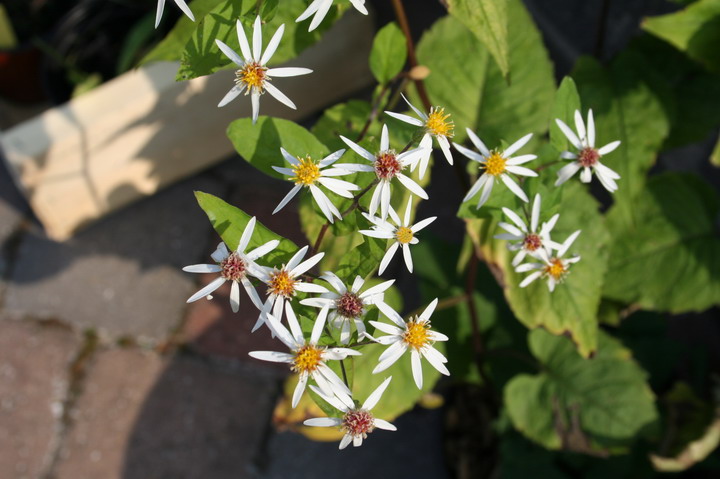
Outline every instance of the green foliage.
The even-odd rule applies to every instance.
[[[236,250],[246,225],[251,217],[241,210],[210,194],[196,191],[195,196],[200,206],[206,213],[214,229],[231,250]],[[261,258],[258,262],[263,265],[274,266],[278,264],[286,263],[298,248],[293,242],[278,235],[267,228],[261,222],[256,220],[255,229],[246,252],[260,246],[271,240],[280,240],[279,246],[270,253]]]
[[[579,60],[572,75],[578,87],[584,111],[592,107],[595,116],[596,134],[596,146],[600,147],[615,140],[622,142],[618,149],[602,158],[603,164],[616,171],[622,177],[618,181],[619,189],[614,195],[616,214],[625,222],[631,224],[638,219],[632,205],[633,199],[644,187],[647,172],[654,163],[658,152],[669,131],[669,122],[663,106],[647,76],[647,63],[642,56],[634,52],[624,52],[606,70],[596,61],[585,56]]]
[[[302,158],[309,156],[314,160],[320,160],[329,154],[329,150],[311,133],[301,126],[289,120],[260,116],[256,124],[252,125],[252,118],[242,118],[234,121],[228,126],[227,135],[233,144],[237,152],[249,163],[270,176],[283,179],[288,178],[272,169],[272,166],[290,168],[281,153],[280,148],[284,148],[289,154]]]
[[[550,144],[559,152],[572,150],[573,146],[568,141],[557,125],[554,119],[559,119],[572,128],[574,124],[574,114],[577,109],[582,112],[579,94],[573,78],[565,77],[557,91],[553,108],[551,113],[549,135],[550,133]]]
[[[394,78],[402,69],[405,64],[407,56],[406,40],[402,32],[395,22],[391,22],[379,30],[375,37],[369,59],[370,68],[378,83],[385,84]]]
[[[140,61],[139,65],[143,65],[149,63],[157,61],[171,61],[180,60],[182,52],[195,31],[199,23],[203,21],[204,17],[221,3],[226,0],[195,0],[189,3],[189,6],[195,16],[196,22],[194,22],[184,15],[179,19],[169,34],[150,52]]]
[[[240,52],[239,43],[236,28],[236,20],[240,17],[247,38],[252,38],[252,23],[255,17],[252,12],[256,5],[256,1],[244,0],[225,0],[214,8],[197,23],[197,27],[186,42],[181,57],[181,65],[177,75],[177,80],[186,80],[210,74],[214,72],[234,65],[219,49],[215,43],[216,38],[221,40],[236,51]],[[303,0],[283,0],[283,7],[278,9],[271,19],[262,25],[263,47],[265,47],[273,34],[284,23],[285,31],[281,42],[269,65],[281,64],[295,57],[305,49],[319,40],[323,34],[332,24],[338,8],[333,7],[323,23],[314,32],[307,32],[305,27],[295,22],[295,18],[303,12],[307,5]]]
[[[720,204],[716,193],[701,181],[690,175],[676,174],[664,174],[650,180],[646,188],[632,205],[637,220],[634,225],[626,225],[615,208],[608,214],[608,224],[614,234],[610,250],[608,273],[605,282],[604,295],[614,300],[636,304],[645,309],[673,312],[700,311],[720,303],[720,240],[717,234],[717,221]]]
[[[448,9],[450,14],[457,19],[470,30],[492,55],[504,77],[510,79],[510,64],[509,53],[507,0],[448,0]]]
[[[456,126],[454,141],[461,143],[466,139],[465,127],[477,132],[490,149],[503,139],[511,142],[530,132],[543,133],[547,130],[547,122],[555,89],[552,67],[540,35],[531,18],[520,0],[509,0],[507,4],[509,53],[509,63],[512,74],[512,84],[508,85],[499,66],[490,60],[490,54],[484,45],[454,17],[447,17],[440,20],[423,36],[418,46],[417,53],[419,62],[430,69],[431,73],[425,81],[429,95],[433,103],[445,107],[446,112],[451,114]]]
[[[632,360],[630,351],[604,333],[599,333],[599,352],[591,359],[582,359],[575,353],[573,345],[568,339],[554,336],[541,329],[530,332],[529,341],[531,351],[542,364],[541,372],[535,375],[517,375],[506,387],[504,393],[505,404],[514,426],[527,437],[550,449],[566,449],[580,452],[611,453],[622,452],[645,430],[653,425],[657,418],[653,395],[646,383],[646,373]]]
[[[710,69],[720,73],[720,55],[718,55],[718,45],[720,45],[720,0],[700,0],[682,11],[666,15],[646,19],[643,23],[643,29],[661,38],[670,43]]]

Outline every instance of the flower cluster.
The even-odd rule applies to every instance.
[[[416,387],[423,389],[422,359],[443,375],[449,375],[446,358],[435,346],[449,337],[431,329],[431,317],[438,305],[437,297],[419,314],[405,319],[386,302],[385,294],[394,282],[393,278],[366,288],[366,278],[357,276],[349,283],[336,272],[314,273],[324,256],[322,252],[308,256],[309,246],[301,247],[282,265],[269,255],[279,247],[278,239],[262,243],[254,236],[256,220],[253,216],[247,223],[234,251],[222,242],[211,256],[215,263],[186,266],[183,270],[195,273],[217,273],[221,275],[189,298],[188,303],[208,296],[227,281],[231,282],[230,302],[233,312],[239,311],[241,283],[258,313],[252,332],[265,326],[289,351],[254,351],[248,354],[256,359],[287,364],[298,377],[291,403],[296,408],[308,387],[337,412],[340,416],[305,420],[307,426],[338,427],[343,431],[340,450],[352,443],[358,447],[373,429],[395,430],[394,426],[371,413],[391,384],[392,377],[386,377],[359,407],[346,376],[344,360],[363,354],[360,347],[386,345],[372,372],[377,374],[387,370],[407,353]],[[527,134],[504,149],[489,149],[474,131],[465,129],[474,149],[452,142],[455,125],[442,107],[430,107],[426,114],[402,97],[416,116],[387,111],[391,117],[419,128],[411,141],[402,150],[391,147],[388,125],[382,125],[378,151],[371,151],[343,135],[338,136],[361,162],[339,163],[347,151],[343,148],[320,159],[281,146],[274,170],[294,184],[272,213],[283,209],[303,188],[307,189],[330,226],[357,208],[369,225],[356,233],[385,241],[387,249],[376,267],[381,276],[400,248],[408,272],[413,273],[411,246],[419,242],[418,234],[437,217],[413,221],[413,207],[429,196],[418,181],[425,177],[433,150],[433,138],[449,165],[454,163],[451,147],[477,165],[479,176],[463,199],[469,201],[479,194],[477,209],[486,204],[496,183],[501,183],[526,204],[530,201],[523,187],[527,178],[537,177],[541,168],[534,170],[524,166],[538,157],[520,151],[528,145],[533,135]],[[577,230],[560,243],[551,239],[561,214],[543,217],[541,194],[535,194],[530,211],[501,208],[508,221],[497,224],[503,231],[494,237],[508,242],[508,249],[515,253],[510,265],[519,273],[529,273],[518,285],[524,287],[542,277],[551,292],[567,277],[571,265],[581,260],[578,255],[566,256],[581,232]],[[270,68],[266,65],[279,46],[285,27],[281,24],[263,51],[261,21],[258,16],[253,25],[252,48],[239,19],[236,24],[241,56],[218,39],[216,46],[238,67],[235,84],[217,106],[224,106],[243,92],[251,97],[253,124],[258,118],[260,97],[265,91],[292,109],[296,105],[271,83],[273,77],[288,77],[312,73],[306,68]],[[575,112],[576,133],[558,119],[557,125],[577,151],[560,153],[560,158],[573,161],[558,171],[557,187],[582,169],[581,182],[590,182],[593,171],[605,188],[615,192],[619,175],[599,162],[600,157],[617,148],[619,141],[595,150],[595,123],[590,110],[585,124],[579,112]],[[317,27],[332,5],[332,0],[314,0],[297,21],[312,17],[310,31]],[[393,189],[407,197],[402,219],[393,204]],[[334,202],[334,196],[353,200],[350,208],[342,212]],[[390,322],[367,319],[367,312],[373,310]],[[372,191],[367,210],[359,204],[360,197]],[[350,0],[357,10],[366,13],[363,0]],[[364,176],[366,188],[343,178],[351,176],[359,181]],[[264,301],[255,288],[264,285]],[[187,8],[182,0],[175,1],[185,12]],[[376,330],[372,335],[367,332],[368,324]],[[158,20],[162,11],[162,0],[158,5]]]

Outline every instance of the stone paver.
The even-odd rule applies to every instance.
[[[355,448],[351,446],[342,451],[338,451],[338,442],[314,442],[295,432],[284,432],[275,434],[270,441],[266,459],[269,464],[268,469],[259,475],[264,479],[300,479],[326,477],[341,477],[345,479],[390,478],[443,479],[451,477],[444,464],[442,429],[442,411],[416,409],[392,421],[399,429],[395,432],[378,430],[371,433],[361,447]]]
[[[99,353],[89,371],[81,394],[72,412],[73,424],[62,447],[55,473],[57,479],[172,478],[233,478],[244,477],[264,436],[279,385],[275,379],[238,369],[228,370],[191,358],[176,357],[165,361],[156,354],[133,349],[116,349]]]
[[[180,322],[186,306],[185,301],[194,289],[196,277],[181,271],[182,266],[198,262],[208,247],[209,223],[194,199],[193,189],[222,194],[225,189],[218,180],[203,175],[174,186],[98,222],[65,243],[57,243],[47,239],[40,231],[34,230],[23,237],[6,293],[3,315],[11,317],[31,316],[56,318],[80,328],[96,328],[114,337],[128,335],[162,339]]]
[[[57,326],[43,326],[28,322],[0,321],[0,478],[38,478],[49,465],[57,439],[63,402],[67,391],[68,367],[75,355],[79,345],[79,339],[69,331]]]

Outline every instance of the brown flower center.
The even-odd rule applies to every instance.
[[[587,147],[579,152],[577,161],[584,167],[591,167],[595,165],[599,160],[600,156],[599,152],[593,148]]]
[[[354,409],[349,411],[343,416],[342,427],[347,433],[353,436],[361,436],[364,438],[374,430],[374,416],[368,411],[360,409]]]
[[[233,252],[220,263],[221,271],[221,276],[227,280],[238,281],[245,277],[246,265],[242,258],[235,252]]]
[[[341,297],[337,299],[336,304],[338,314],[343,317],[354,319],[360,317],[363,311],[363,303],[359,296],[350,292],[346,292]]]
[[[377,177],[382,180],[385,179],[392,179],[402,170],[402,166],[398,160],[393,150],[389,150],[380,153],[377,155],[374,166]]]
[[[536,234],[528,234],[523,241],[523,246],[526,250],[531,251],[535,251],[542,246],[542,242],[540,237]]]

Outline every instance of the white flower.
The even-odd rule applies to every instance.
[[[292,109],[296,109],[295,104],[284,94],[271,83],[272,77],[289,77],[307,74],[313,71],[306,68],[292,67],[272,68],[268,69],[266,65],[276,50],[284,32],[284,24],[280,26],[271,39],[263,54],[262,47],[261,21],[259,15],[253,24],[252,52],[240,20],[237,20],[237,31],[240,47],[244,60],[233,50],[220,40],[216,39],[216,44],[227,57],[240,68],[236,72],[236,84],[219,103],[218,107],[225,106],[244,91],[251,96],[253,124],[257,121],[259,110],[259,104],[260,96],[266,91],[276,99]]]
[[[481,163],[481,168],[485,170],[484,172],[468,192],[463,201],[467,201],[471,198],[482,188],[482,192],[476,208],[480,208],[487,200],[493,187],[494,182],[497,177],[516,195],[524,201],[528,202],[527,196],[517,183],[507,173],[524,176],[534,177],[538,176],[536,172],[520,165],[535,159],[537,155],[523,155],[515,157],[510,156],[523,147],[531,138],[532,134],[525,135],[501,153],[496,150],[490,151],[475,133],[468,128],[467,132],[471,141],[480,152],[480,154],[462,146],[454,143],[453,144],[458,151],[471,160]]]
[[[398,154],[393,150],[389,149],[389,136],[387,126],[383,125],[381,136],[380,151],[376,156],[355,143],[341,135],[340,138],[359,155],[371,163],[373,165],[353,164],[340,164],[335,167],[354,171],[375,172],[379,183],[375,188],[370,202],[369,213],[373,216],[380,206],[382,220],[386,219],[390,205],[391,193],[391,181],[395,178],[412,193],[423,199],[428,199],[426,192],[413,180],[402,173],[403,169],[417,162],[424,153],[426,148],[421,147]]]
[[[222,275],[217,278],[190,297],[187,301],[189,303],[208,296],[217,289],[226,281],[232,281],[231,288],[230,302],[233,312],[237,312],[239,308],[239,283],[242,283],[250,298],[258,309],[262,309],[262,301],[246,276],[256,277],[261,271],[255,261],[271,251],[279,244],[279,240],[272,240],[246,254],[244,253],[253,233],[257,218],[253,217],[248,221],[235,252],[230,252],[224,243],[220,243],[215,252],[211,255],[216,264],[197,264],[184,267],[183,271],[195,273],[205,273],[218,272]]]
[[[195,19],[192,12],[184,0],[174,0],[176,4],[183,12],[187,16],[188,16],[194,23]],[[165,0],[158,0],[157,10],[156,13],[155,28],[158,27],[164,10]]]
[[[396,427],[387,421],[377,418],[370,412],[379,401],[391,380],[392,376],[387,378],[371,393],[360,407],[356,406],[352,398],[346,395],[329,396],[311,385],[311,389],[327,402],[335,408],[344,413],[343,418],[328,417],[307,419],[302,423],[307,426],[328,427],[340,427],[345,433],[339,445],[339,449],[344,449],[352,442],[355,448],[362,445],[363,440],[367,438],[367,434],[371,433],[375,428],[392,431],[397,431]]]
[[[296,22],[300,22],[308,18],[314,14],[314,16],[309,27],[308,31],[312,31],[318,27],[326,15],[332,4],[332,0],[314,0],[309,6],[296,20]],[[366,0],[350,0],[353,6],[362,14],[367,15],[368,12],[364,5]]]
[[[550,233],[559,218],[559,214],[553,215],[549,221],[543,223],[538,233],[541,198],[540,194],[536,194],[532,207],[531,220],[529,228],[517,214],[508,208],[502,207],[504,214],[510,218],[514,225],[503,222],[497,224],[507,232],[493,236],[494,238],[518,242],[508,244],[509,251],[519,251],[512,261],[513,266],[520,264],[527,254],[537,258],[544,259],[550,255],[553,248],[558,249],[562,246],[550,239]]]
[[[371,230],[360,230],[359,232],[364,235],[382,239],[394,239],[395,241],[386,252],[379,266],[379,274],[383,273],[399,247],[402,247],[404,259],[408,271],[412,273],[413,269],[413,264],[410,250],[410,246],[418,243],[419,241],[415,234],[433,222],[438,217],[429,217],[414,224],[410,224],[410,216],[412,201],[411,197],[408,202],[402,222],[392,207],[389,212],[391,219],[394,221],[395,225],[385,220],[363,213],[363,216],[374,225]]]
[[[323,257],[324,253],[317,254],[301,263],[308,249],[307,245],[294,254],[287,265],[283,265],[280,269],[260,266],[255,276],[266,284],[268,297],[261,310],[261,314],[251,332],[255,332],[265,321],[264,316],[271,310],[276,319],[281,320],[285,304],[287,301],[287,316],[295,316],[290,302],[298,291],[309,293],[324,293],[329,292],[325,287],[311,283],[306,283],[297,278],[316,265]]]
[[[452,121],[448,121],[450,114],[445,114],[444,109],[439,107],[431,108],[429,114],[425,114],[410,103],[404,95],[401,96],[420,119],[417,119],[403,114],[387,111],[385,113],[397,119],[415,126],[421,127],[425,129],[425,133],[419,144],[420,146],[426,148],[426,152],[421,158],[419,162],[420,168],[420,179],[424,177],[432,150],[432,135],[436,138],[437,142],[449,164],[453,165],[453,159],[450,147],[450,143],[448,139],[453,137],[454,126]]]
[[[618,189],[616,182],[621,177],[616,172],[599,162],[601,157],[613,151],[620,145],[621,141],[614,141],[598,149],[595,149],[595,128],[592,110],[589,109],[587,119],[587,130],[580,113],[577,109],[574,116],[577,135],[560,119],[555,120],[559,128],[570,142],[578,151],[575,153],[567,151],[561,153],[561,159],[575,160],[557,171],[558,178],[554,186],[559,186],[570,178],[582,168],[580,178],[583,183],[590,183],[593,170],[601,183],[608,191],[613,192]]]
[[[327,292],[316,298],[308,298],[299,302],[303,305],[322,308],[326,306],[330,308],[328,323],[340,331],[340,344],[347,344],[351,336],[351,324],[354,323],[356,327],[358,338],[362,338],[365,334],[366,330],[363,320],[367,306],[384,302],[384,293],[396,280],[390,280],[372,287],[361,293],[365,280],[357,275],[350,288],[347,288],[340,278],[332,272],[327,272],[320,277],[328,282],[337,292]]]
[[[290,181],[294,181],[295,185],[274,210],[272,214],[278,213],[304,186],[309,189],[315,201],[331,224],[334,220],[333,215],[342,220],[341,214],[326,195],[320,189],[316,184],[320,184],[337,195],[347,198],[353,198],[352,192],[360,188],[356,184],[329,177],[346,175],[353,172],[339,168],[325,168],[331,165],[343,155],[345,150],[339,150],[327,156],[318,162],[314,162],[310,157],[304,158],[296,158],[281,147],[281,152],[285,159],[290,164],[292,168],[284,168],[273,166],[274,170],[284,175],[291,176]]]
[[[317,345],[324,327],[328,312],[328,308],[323,308],[320,313],[313,327],[309,341],[305,340],[303,333],[297,319],[293,316],[288,316],[289,331],[270,313],[266,317],[270,327],[283,343],[290,349],[292,353],[286,353],[270,351],[255,351],[248,353],[252,357],[261,360],[291,364],[291,370],[299,374],[299,379],[292,398],[292,408],[296,407],[306,387],[309,378],[311,377],[325,394],[329,396],[340,394],[351,395],[350,391],[340,378],[324,363],[329,360],[341,360],[350,355],[361,355],[361,353],[351,349],[343,348],[325,348]]]
[[[565,277],[569,272],[569,265],[577,262],[581,259],[579,255],[574,255],[570,258],[564,259],[562,257],[567,251],[580,233],[580,229],[571,234],[558,250],[557,255],[543,258],[541,263],[526,263],[519,266],[514,270],[519,273],[535,271],[523,279],[519,286],[523,288],[538,278],[543,277],[547,279],[547,285],[550,292],[554,291],[556,284],[563,281]]]
[[[447,341],[448,337],[441,333],[430,330],[430,317],[439,301],[436,297],[420,315],[406,323],[400,315],[387,305],[379,306],[379,309],[396,324],[392,325],[375,321],[369,321],[377,329],[390,335],[371,339],[381,344],[390,345],[379,357],[379,363],[372,372],[377,373],[385,370],[393,364],[410,348],[411,354],[411,363],[413,376],[418,389],[422,388],[423,381],[421,357],[425,358],[432,366],[442,374],[450,376],[445,364],[448,360],[432,346],[435,341]]]

